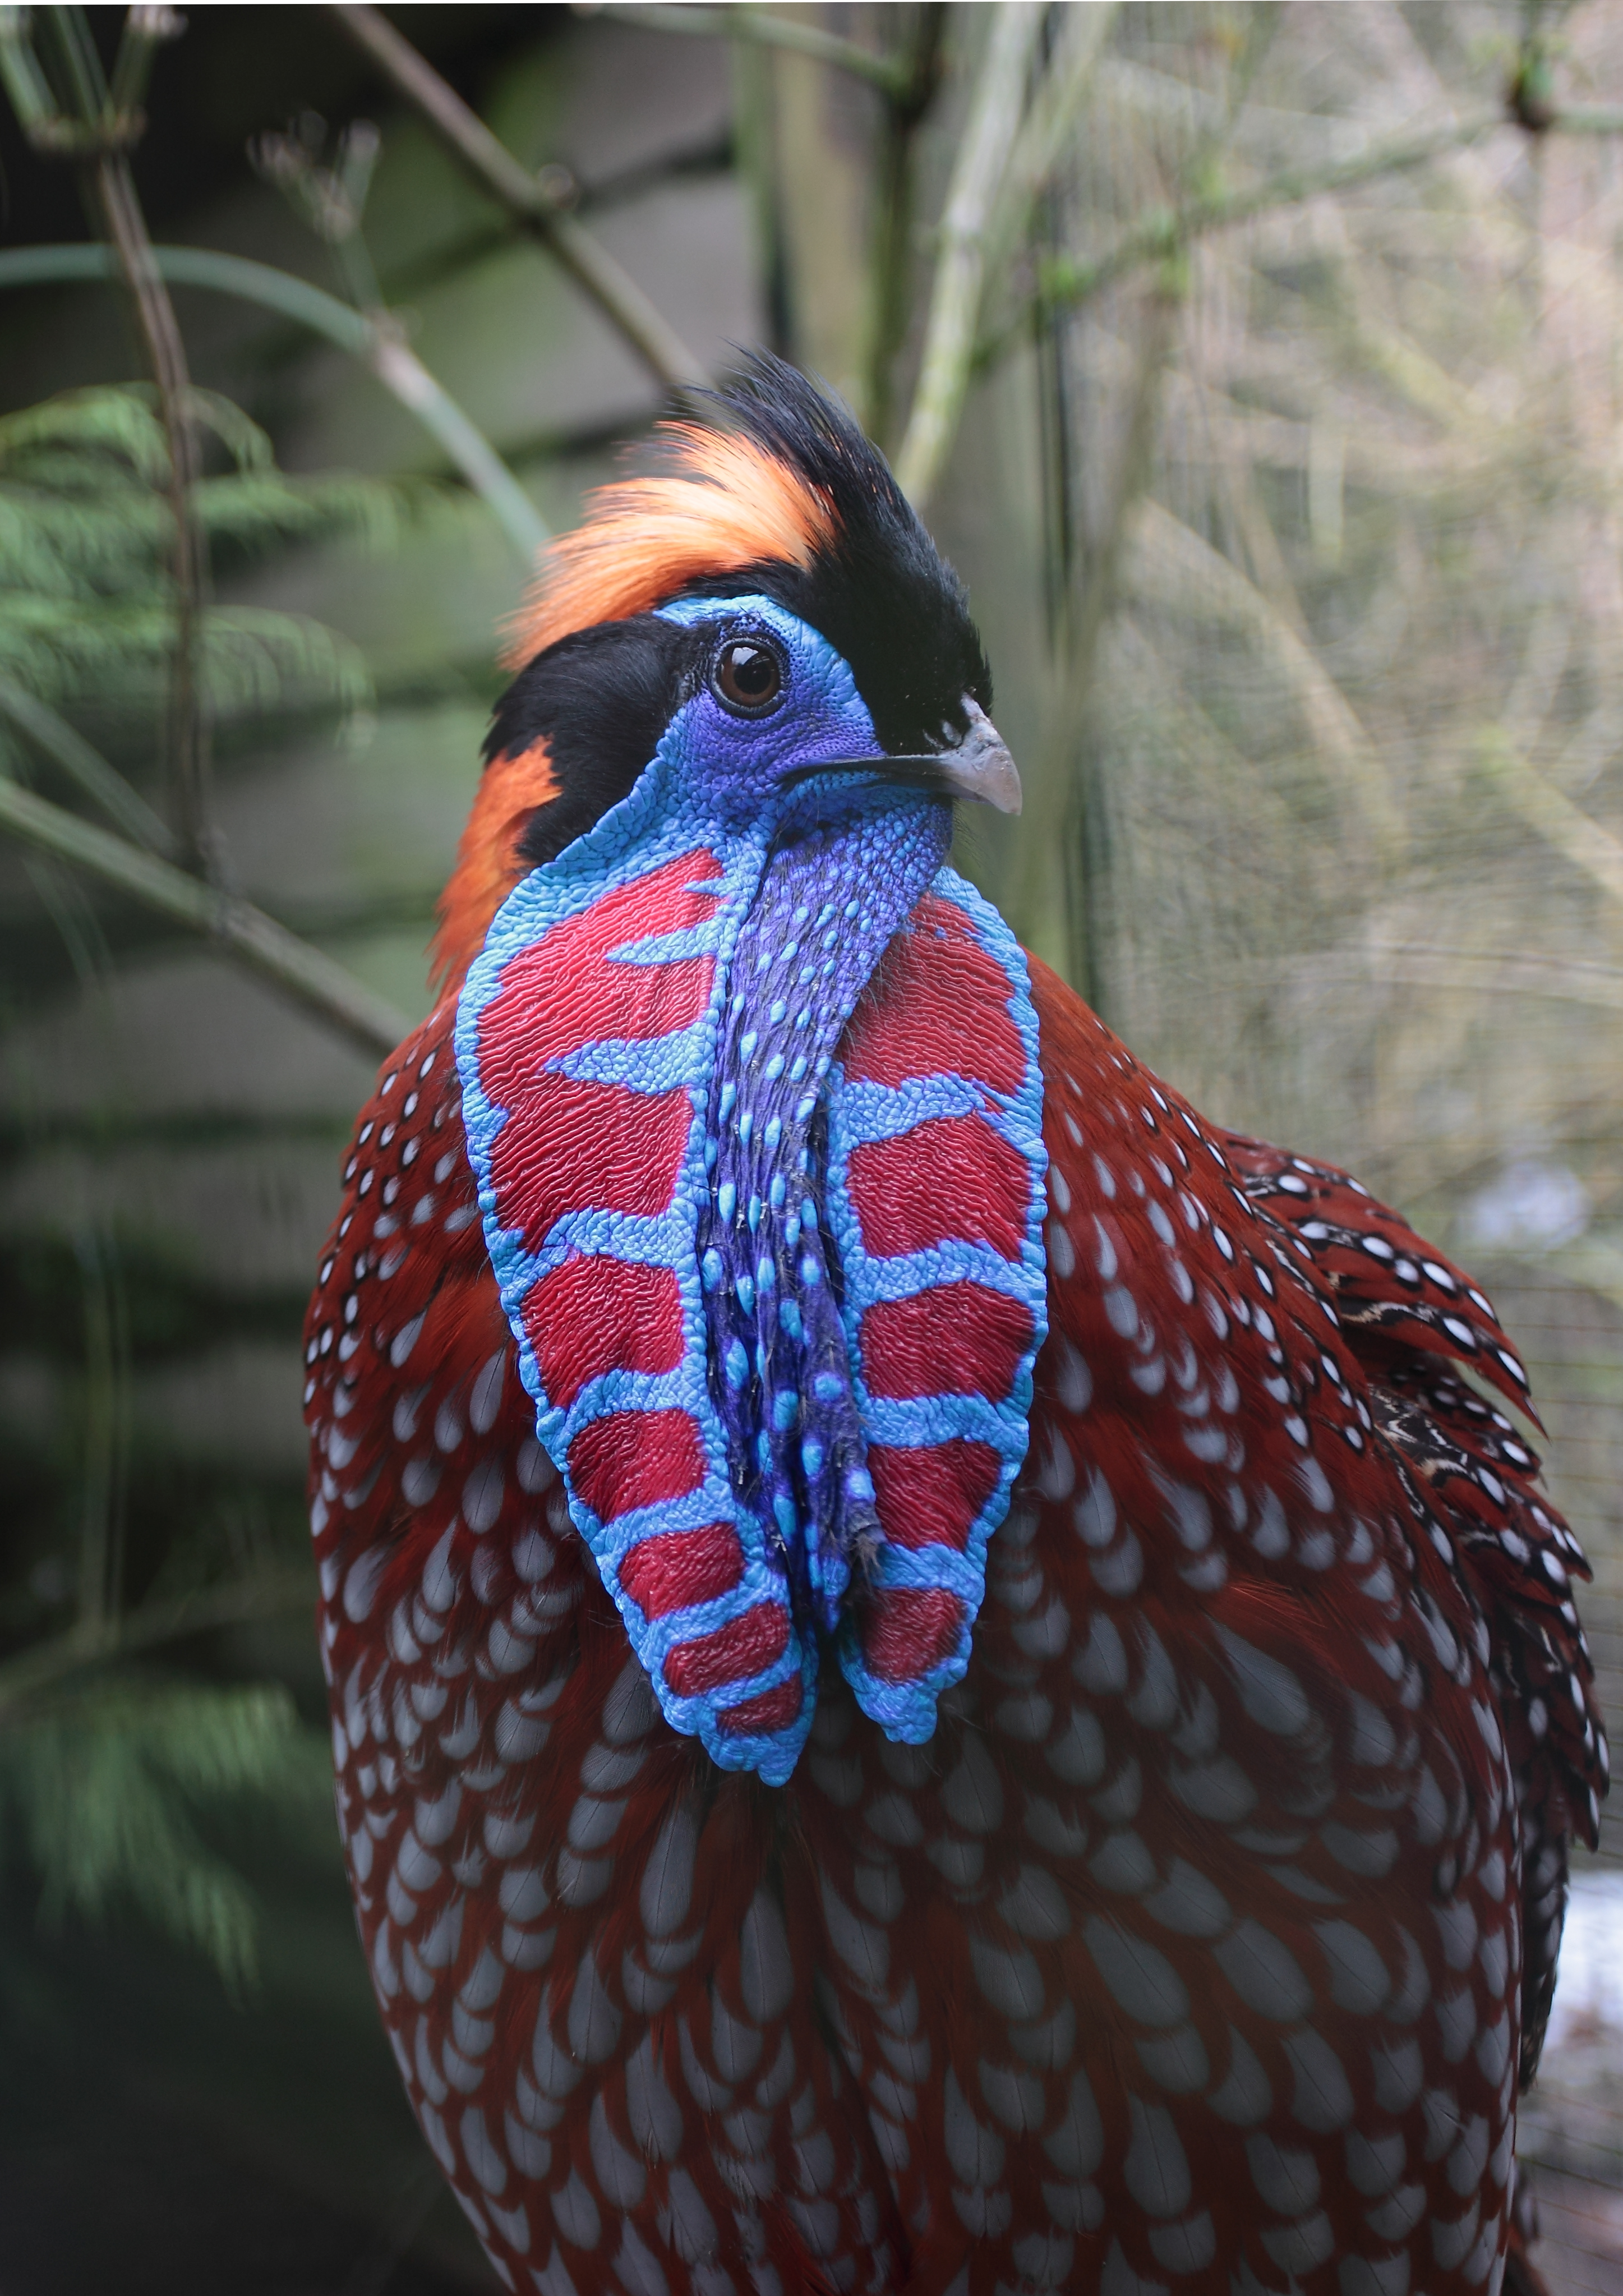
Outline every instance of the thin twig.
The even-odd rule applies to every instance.
[[[486,502],[528,568],[550,533],[510,469],[461,408],[393,330],[293,275],[249,259],[203,250],[160,247],[152,251],[160,273],[168,283],[228,293],[258,305],[321,334],[365,365],[403,406],[430,431],[472,489]],[[76,244],[0,251],[0,290],[53,281],[101,280],[117,275],[111,250],[100,246]]]
[[[166,750],[171,823],[185,856],[213,874],[219,862],[208,819],[209,726],[201,659],[202,620],[209,584],[207,542],[196,511],[195,488],[201,473],[201,446],[193,415],[191,382],[184,344],[170,298],[156,264],[127,152],[141,127],[136,114],[118,119],[101,63],[79,10],[66,7],[51,12],[58,45],[70,69],[84,128],[102,140],[82,169],[85,187],[116,256],[153,381],[168,449],[168,493],[173,521],[174,642],[168,697]],[[158,28],[155,10],[132,10],[118,75],[121,90],[134,94],[143,85],[155,42],[180,26]]]
[[[1507,993],[1581,1004],[1623,1013],[1623,968],[1525,951],[1494,952],[1383,940],[1373,942],[1365,955],[1348,950],[1327,961],[1315,957],[1308,974],[1299,955],[1268,969],[1268,977],[1286,988],[1300,988],[1306,977],[1315,987],[1324,984],[1367,986],[1373,973],[1379,981],[1499,996]]]
[[[1230,558],[1153,499],[1138,505],[1128,580],[1143,598],[1163,604],[1193,583],[1212,616],[1242,628],[1272,657],[1298,697],[1316,752],[1336,767],[1338,785],[1356,802],[1383,870],[1398,864],[1407,844],[1408,827],[1387,761],[1298,624]]]
[[[211,872],[218,863],[208,826],[209,727],[201,664],[202,619],[209,581],[207,545],[194,501],[202,463],[184,348],[168,292],[156,265],[127,155],[145,127],[141,103],[157,46],[182,32],[184,20],[167,7],[138,6],[128,10],[111,87],[82,8],[65,5],[45,12],[42,28],[50,32],[70,95],[70,109],[61,110],[33,53],[29,12],[7,9],[3,36],[5,78],[29,140],[40,152],[79,159],[86,203],[98,215],[128,295],[135,325],[154,381],[168,450],[168,489],[173,521],[174,636],[166,743],[171,819],[183,855]]]
[[[1574,106],[1557,109],[1543,133],[1551,132],[1606,135],[1623,134],[1623,107],[1612,106],[1588,107]]]
[[[365,363],[387,390],[433,434],[471,488],[493,511],[526,565],[532,570],[537,554],[550,537],[550,531],[510,469],[463,410],[455,402],[397,332],[378,320],[367,319],[372,339],[364,356]]]
[[[923,507],[933,491],[955,435],[970,375],[985,275],[985,226],[1019,133],[1028,68],[1041,29],[1043,8],[1029,0],[1007,0],[994,14],[988,46],[954,169],[940,230],[940,246],[919,378],[897,464],[898,482],[916,509]]]
[[[0,716],[6,718],[64,772],[127,836],[149,850],[170,859],[176,857],[177,841],[168,827],[123,777],[59,714],[7,677],[0,675]]]
[[[368,1054],[381,1056],[393,1048],[410,1029],[406,1017],[324,953],[303,941],[258,908],[7,781],[0,780],[0,832],[91,873],[141,903],[204,936],[244,966],[258,974]]]
[[[1018,312],[976,348],[975,364],[984,367],[1037,319],[1075,309],[1135,269],[1177,256],[1193,237],[1247,221],[1263,213],[1420,167],[1506,124],[1503,111],[1496,107],[1476,111],[1447,126],[1374,145],[1361,153],[1320,166],[1293,167],[1237,192],[1197,193],[1145,216],[1095,258],[1053,258],[1044,266],[1037,289]]]
[[[873,53],[838,35],[788,17],[771,15],[750,6],[660,5],[608,4],[608,0],[577,0],[573,12],[580,16],[611,18],[660,32],[739,41],[787,50],[861,78],[891,97],[905,98],[912,87],[912,72],[906,62]]]
[[[89,1668],[143,1652],[185,1637],[296,1610],[310,1603],[314,1592],[308,1571],[287,1571],[163,1601],[150,1601],[119,1620],[86,1626],[20,1652],[0,1665],[0,1715],[15,1708],[40,1691]]]
[[[635,351],[664,388],[677,394],[705,386],[709,378],[697,357],[640,288],[559,199],[512,154],[448,84],[376,8],[368,5],[334,4],[332,12],[351,37],[421,116],[478,185],[550,250]]]

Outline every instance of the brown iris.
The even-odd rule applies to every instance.
[[[765,716],[777,702],[784,683],[783,665],[775,650],[757,639],[731,639],[720,647],[712,671],[712,685],[717,695],[732,712],[750,717]]]

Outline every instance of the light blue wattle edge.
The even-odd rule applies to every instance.
[[[708,1335],[694,1239],[709,1183],[703,1154],[709,1083],[734,945],[764,867],[770,823],[731,836],[679,809],[661,822],[672,767],[663,747],[633,792],[554,861],[524,878],[498,912],[460,995],[455,1039],[467,1140],[490,1259],[518,1350],[521,1382],[537,1404],[537,1434],[564,1480],[570,1508],[672,1728],[699,1738],[719,1767],[753,1770],[775,1786],[791,1776],[815,1716],[816,1644],[794,1628],[781,1659],[758,1676],[725,1685],[729,1707],[801,1674],[802,1710],[786,1729],[751,1736],[723,1734],[717,1694],[677,1697],[662,1672],[668,1654],[765,1602],[787,1613],[783,1578],[767,1564],[761,1527],[732,1491],[725,1432],[710,1399],[706,1366]],[[933,1733],[938,1696],[963,1675],[984,1587],[986,1544],[1004,1517],[1028,1444],[1033,1365],[1046,1333],[1042,1079],[1025,955],[996,911],[965,881],[944,865],[929,890],[960,909],[1011,985],[1010,1007],[1026,1054],[1023,1084],[1010,1096],[952,1076],[912,1078],[899,1087],[846,1086],[837,1063],[829,1077],[829,1218],[845,1280],[845,1320],[859,1404],[869,1439],[906,1446],[970,1436],[993,1445],[1003,1461],[998,1482],[962,1552],[939,1546],[910,1552],[883,1541],[874,1569],[880,1585],[947,1587],[965,1603],[965,1620],[955,1652],[917,1683],[889,1684],[868,1674],[850,1625],[840,1636],[839,1660],[864,1709],[896,1739],[922,1743]],[[491,1101],[480,1078],[477,1032],[508,964],[549,931],[698,846],[709,849],[723,871],[701,889],[719,898],[712,919],[693,930],[635,939],[610,953],[608,961],[653,963],[709,953],[717,959],[709,1006],[696,1024],[662,1038],[590,1045],[558,1063],[564,1073],[617,1081],[652,1095],[685,1087],[694,1113],[670,1210],[653,1218],[588,1210],[563,1217],[535,1253],[501,1220],[490,1172],[495,1142],[510,1112]],[[1012,1263],[984,1246],[956,1244],[890,1261],[866,1255],[844,1180],[851,1147],[925,1119],[974,1109],[991,1120],[1024,1158],[1032,1176],[1021,1259]],[[684,1342],[682,1365],[662,1376],[613,1372],[589,1383],[566,1411],[550,1404],[521,1318],[528,1290],[576,1250],[671,1268],[682,1296]],[[858,1324],[865,1306],[962,1277],[1013,1295],[1029,1308],[1034,1335],[1004,1404],[950,1394],[903,1403],[871,1401],[862,1380]],[[602,1522],[574,1490],[568,1447],[586,1424],[619,1410],[684,1409],[699,1424],[707,1472],[695,1492]],[[620,1585],[619,1563],[643,1538],[720,1520],[734,1521],[745,1558],[742,1579],[728,1594],[651,1621]]]
[[[843,1289],[843,1313],[855,1388],[867,1440],[882,1446],[926,1447],[961,1438],[987,1443],[1002,1457],[999,1480],[960,1550],[937,1544],[910,1550],[883,1539],[870,1574],[876,1586],[948,1590],[964,1604],[964,1619],[956,1647],[930,1671],[914,1681],[886,1682],[871,1674],[864,1662],[855,1620],[848,1610],[837,1639],[838,1660],[862,1707],[894,1740],[923,1744],[934,1732],[938,1699],[967,1670],[973,1626],[984,1596],[986,1546],[1008,1512],[1012,1488],[1028,1452],[1035,1361],[1046,1336],[1045,1177],[1048,1159],[1042,1132],[1043,1091],[1037,1020],[1025,953],[996,909],[970,883],[944,865],[929,888],[931,895],[958,909],[1010,985],[1009,1006],[1024,1050],[1024,1078],[1012,1095],[952,1073],[909,1078],[898,1086],[847,1083],[841,1064],[832,1066],[827,1085],[829,1112],[828,1223],[838,1248]],[[987,1245],[950,1242],[919,1253],[881,1259],[866,1253],[848,1185],[848,1157],[857,1145],[902,1133],[928,1119],[979,1113],[1023,1157],[1030,1175],[1021,1258],[1012,1262]],[[1018,1300],[1029,1312],[1033,1334],[1004,1400],[995,1406],[980,1396],[949,1393],[905,1400],[874,1399],[867,1392],[860,1341],[861,1318],[870,1306],[955,1281],[969,1281]]]
[[[738,1504],[730,1480],[725,1434],[709,1395],[708,1333],[696,1250],[697,1219],[707,1192],[704,1116],[733,947],[763,870],[770,824],[727,836],[671,800],[672,764],[665,743],[630,795],[553,862],[526,876],[498,912],[460,996],[455,1041],[463,1096],[463,1121],[490,1259],[518,1350],[521,1380],[537,1404],[537,1436],[561,1474],[571,1512],[672,1728],[699,1738],[719,1767],[754,1770],[770,1785],[788,1781],[815,1716],[816,1641],[797,1633],[782,1577],[767,1564],[760,1522]],[[510,1112],[489,1100],[479,1074],[478,1027],[508,964],[553,928],[696,848],[709,850],[723,873],[701,889],[720,896],[713,917],[696,929],[634,940],[609,953],[609,961],[651,963],[709,953],[717,959],[709,1008],[691,1028],[632,1046],[600,1041],[558,1062],[562,1073],[616,1081],[652,1095],[684,1086],[693,1110],[686,1150],[668,1211],[653,1218],[588,1210],[560,1218],[537,1252],[527,1250],[521,1231],[503,1226],[490,1170],[495,1143]],[[522,1322],[522,1302],[532,1284],[577,1250],[670,1268],[683,1299],[684,1360],[667,1375],[611,1373],[587,1384],[566,1411],[549,1402]],[[707,1470],[699,1488],[683,1497],[602,1521],[576,1492],[568,1463],[570,1443],[588,1423],[617,1411],[678,1408],[698,1423]],[[796,1722],[775,1733],[733,1736],[720,1731],[721,1693],[680,1698],[665,1681],[664,1662],[673,1649],[712,1632],[764,1602],[777,1607],[790,1626],[787,1647],[771,1669],[723,1687],[728,1707],[775,1687],[798,1671],[805,1687]],[[725,1595],[651,1621],[620,1585],[619,1566],[628,1551],[651,1534],[697,1528],[720,1519],[735,1524],[746,1563],[739,1584]]]

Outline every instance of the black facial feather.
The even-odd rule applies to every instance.
[[[991,675],[957,575],[940,557],[880,455],[846,414],[791,365],[759,353],[723,391],[710,395],[730,422],[816,487],[832,508],[832,537],[807,569],[770,560],[686,586],[684,596],[768,595],[823,634],[848,663],[884,750],[898,757],[940,749],[945,728],[965,729],[964,694],[991,711]],[[594,626],[567,636],[526,665],[497,704],[483,753],[488,762],[545,740],[561,794],[535,812],[518,850],[531,866],[551,860],[632,790],[671,717],[702,680],[714,630],[681,627],[646,613]]]
[[[701,680],[714,634],[644,615],[597,625],[568,636],[529,662],[498,701],[484,750],[486,760],[521,752],[545,739],[560,795],[535,813],[519,847],[520,856],[532,866],[552,859],[629,791],[652,757],[670,718]]]
[[[757,588],[819,630],[848,662],[884,750],[898,755],[940,747],[944,723],[963,731],[963,695],[969,693],[990,714],[991,676],[960,579],[939,554],[880,455],[848,416],[797,370],[768,354],[750,358],[737,380],[714,397],[734,424],[824,494],[833,509],[835,530],[830,546],[806,570],[769,561],[690,587],[688,594],[734,594]]]

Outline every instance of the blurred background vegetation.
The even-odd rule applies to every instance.
[[[1216,1117],[1347,1164],[1489,1283],[1545,1404],[1551,1484],[1595,1561],[1590,1639],[1623,1735],[1623,12],[1603,0],[1540,11],[1482,0],[1288,4],[319,8],[0,10],[0,2188],[9,2296],[108,2289],[392,2296],[489,2283],[400,2102],[355,1942],[332,1827],[303,1515],[298,1325],[348,1123],[395,1019],[425,1011],[424,944],[498,684],[492,639],[534,550],[680,390],[765,341],[832,381],[879,438],[970,586],[1029,798],[1021,823],[966,825],[959,860],[1144,1057]],[[1606,2047],[1551,2068],[1529,2124],[1557,2291],[1613,2288],[1623,2241],[1623,2067]]]

